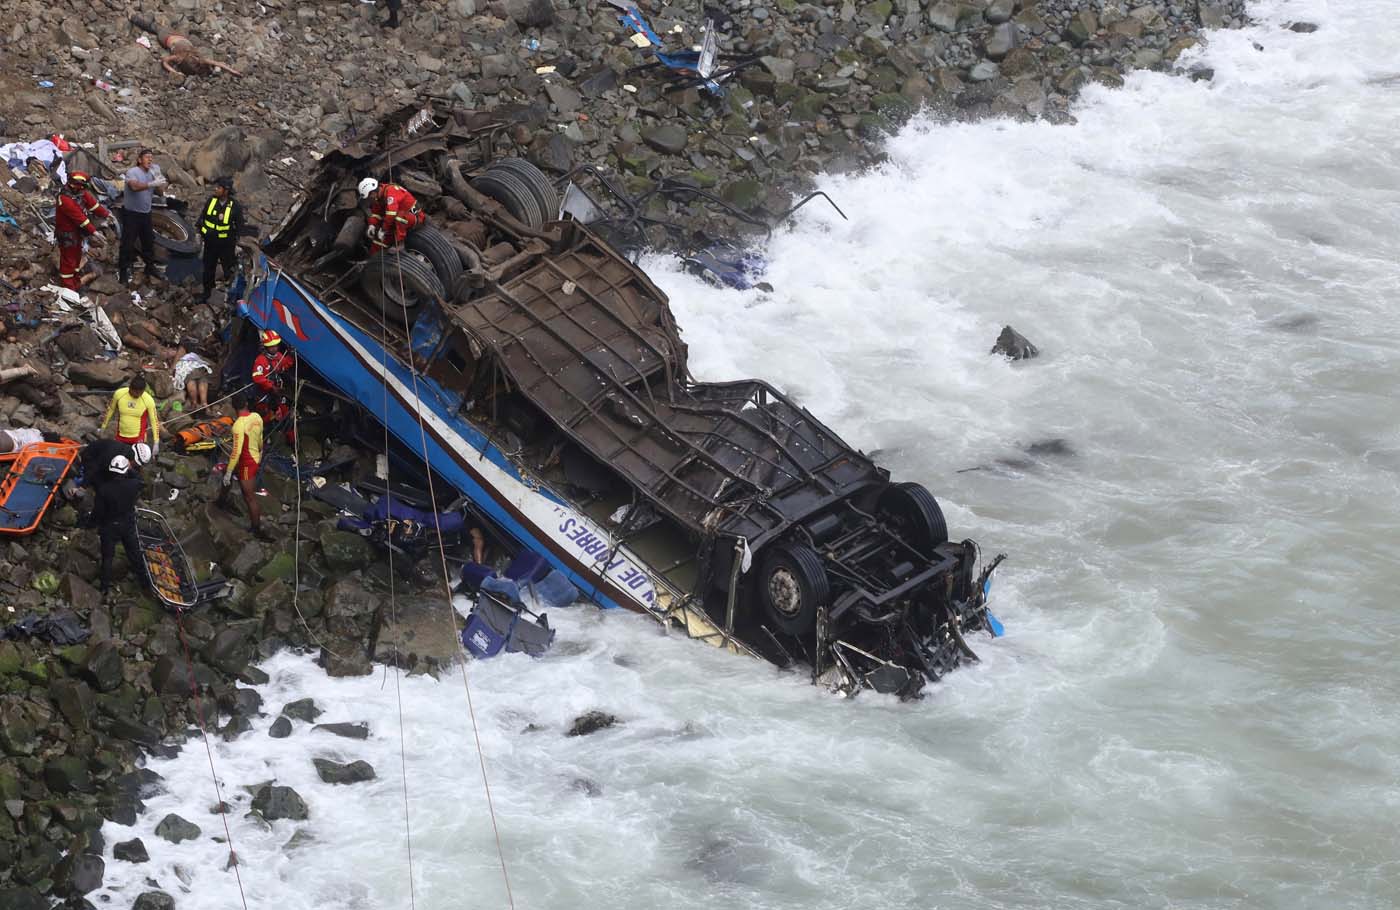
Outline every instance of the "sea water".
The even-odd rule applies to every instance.
[[[1400,238],[1400,40],[1394,0],[1266,0],[1248,30],[1214,33],[1196,61],[1215,69],[1211,82],[1137,72],[1121,90],[1087,89],[1071,126],[995,122],[953,126],[916,120],[890,141],[886,166],[821,181],[851,220],[814,203],[769,243],[771,293],[714,290],[661,257],[646,264],[671,297],[699,377],[718,381],[757,374],[780,385],[903,480],[919,480],[939,497],[954,535],[1010,555],[992,590],[1007,637],[971,639],[982,661],[947,677],[913,705],[870,694],[842,701],[795,675],[666,635],[642,617],[579,608],[552,613],[560,641],[543,661],[513,655],[469,666],[471,708],[462,676],[328,679],[307,658],[281,654],[266,663],[265,716],[237,741],[213,743],[214,774],[197,738],[175,759],[149,762],[166,780],[134,828],[107,825],[108,871],[97,905],[121,907],[158,885],[186,908],[241,907],[215,802],[225,798],[247,906],[283,910],[382,910],[508,907],[502,861],[518,908],[666,908],[1392,908],[1400,904],[1400,709],[1397,541],[1400,522]],[[282,704],[311,695],[332,721],[368,721],[369,740],[340,739],[299,722],[286,740],[265,732]],[[301,793],[310,818],[262,825],[248,816],[249,787],[272,779]],[[378,779],[338,788],[318,779],[311,758],[370,761]],[[1038,360],[1015,364],[987,352],[1007,322],[1042,348]],[[573,717],[592,708],[615,713],[621,724],[584,738],[563,735]],[[152,834],[169,811],[197,823],[203,836],[174,846]],[[110,844],[140,835],[152,857],[141,866],[111,860]],[[495,807],[487,809],[472,713]],[[1313,35],[1284,30],[1295,19],[1319,24]]]

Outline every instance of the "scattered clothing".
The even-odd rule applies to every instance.
[[[0,628],[0,640],[27,638],[37,638],[61,646],[80,644],[90,637],[90,631],[83,627],[78,617],[70,611],[63,611],[49,615],[27,614],[17,622]]]
[[[41,431],[31,428],[11,428],[7,429],[0,429],[0,454],[17,452],[24,447],[31,444],[44,441],[44,436]]]
[[[45,139],[29,143],[19,142],[0,145],[0,156],[9,168],[18,168],[22,170],[31,158],[42,162],[60,182],[67,182],[66,168],[62,150],[50,140]],[[14,179],[8,182],[13,185]]]
[[[190,352],[182,356],[176,363],[174,369],[174,385],[177,390],[182,390],[190,379],[196,379],[207,378],[213,375],[213,365],[197,353]]]

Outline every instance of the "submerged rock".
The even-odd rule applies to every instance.
[[[1013,360],[1031,359],[1039,355],[1039,351],[1036,346],[1010,326],[1005,325],[989,353],[1005,355]]]
[[[268,735],[273,738],[286,738],[290,736],[292,732],[292,725],[290,720],[285,716],[279,716],[272,724],[268,731]]]
[[[566,735],[571,737],[587,735],[602,729],[616,725],[619,721],[614,715],[598,710],[592,710],[576,718],[568,731]]]
[[[165,892],[155,891],[142,893],[132,905],[132,910],[175,910],[176,904],[175,899]]]
[[[312,730],[324,732],[347,738],[362,740],[367,740],[369,733],[368,724],[363,722],[357,723],[344,723],[318,724],[314,726]]]

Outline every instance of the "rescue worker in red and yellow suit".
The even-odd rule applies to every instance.
[[[370,202],[367,233],[370,243],[370,251],[372,255],[388,249],[395,249],[403,244],[411,230],[427,223],[427,216],[420,209],[416,199],[406,188],[393,184],[381,184],[373,178],[366,178],[358,184],[359,197]]]
[[[64,288],[76,291],[80,289],[79,274],[82,262],[84,242],[87,237],[96,237],[100,243],[105,241],[98,235],[98,224],[93,221],[111,218],[111,213],[100,203],[91,191],[89,174],[78,171],[72,171],[59,196],[54,218],[55,241],[59,251],[59,271],[60,283]]]
[[[268,329],[260,332],[261,351],[253,362],[251,378],[256,390],[256,409],[268,425],[285,421],[291,411],[284,388],[295,365],[295,355],[282,347],[282,339],[276,331]],[[295,438],[292,428],[287,427],[285,433],[288,443],[293,445]]]

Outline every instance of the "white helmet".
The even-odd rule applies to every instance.
[[[120,455],[115,455],[109,463],[109,470],[113,473],[123,475],[127,474],[130,468],[130,461],[126,456]]]
[[[367,198],[379,188],[380,184],[377,179],[370,177],[366,177],[359,182],[358,187],[358,194],[361,199]]]
[[[139,467],[148,464],[152,458],[152,450],[150,446],[144,442],[134,444],[133,449],[133,461]]]

